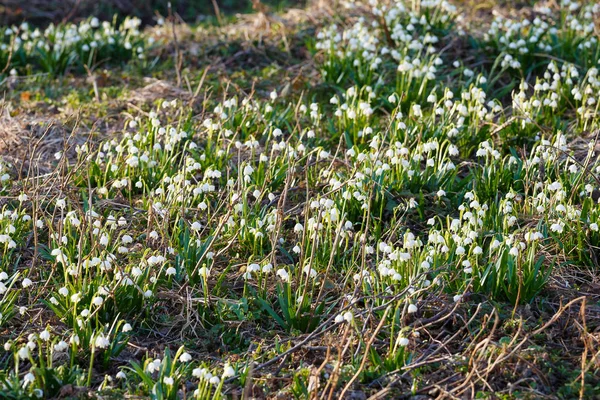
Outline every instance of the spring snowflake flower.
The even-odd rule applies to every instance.
[[[201,267],[198,272],[200,276],[201,276],[205,278],[209,277],[210,273],[210,271],[209,269],[205,267]]]
[[[416,313],[418,310],[417,306],[413,304],[411,304],[409,305],[407,310],[409,314]]]
[[[284,269],[282,268],[278,270],[276,274],[281,280],[285,282],[289,282],[289,273]]]
[[[189,353],[185,352],[179,357],[179,361],[183,363],[187,363],[187,362],[191,361],[192,357]]]
[[[161,360],[159,359],[155,359],[147,365],[146,370],[151,374],[159,370],[161,365]]]
[[[103,349],[107,348],[110,344],[110,340],[105,336],[102,334],[101,334],[97,336],[94,342],[95,347],[102,349]]]
[[[412,110],[415,117],[420,118],[423,116],[422,110],[420,105],[415,104],[412,106]]]
[[[562,223],[555,223],[550,226],[551,231],[561,234],[560,233],[564,232],[563,231],[564,227]]]
[[[174,383],[174,379],[171,377],[167,376],[163,378],[163,382],[168,386],[172,386]]]
[[[399,346],[404,347],[408,345],[409,343],[409,339],[405,337],[398,337],[397,342]]]
[[[35,380],[35,375],[30,372],[25,375],[23,379],[23,386],[25,387],[34,382]]]
[[[191,375],[197,378],[202,378],[205,376],[206,370],[205,368],[194,368]]]
[[[343,314],[343,318],[346,322],[351,323],[354,319],[353,313],[350,311],[348,311]]]
[[[30,352],[29,347],[25,346],[21,347],[23,348],[20,348],[17,354],[18,354],[18,356],[21,360],[25,360],[29,358],[30,354]]]
[[[66,350],[68,348],[68,344],[64,341],[62,340],[55,344],[54,346],[54,350],[58,352],[62,352]]]
[[[235,376],[235,370],[228,364],[226,364],[224,368],[223,377],[224,378],[232,377]]]
[[[40,333],[39,337],[44,341],[48,341],[50,338],[50,332],[46,329],[41,332]]]

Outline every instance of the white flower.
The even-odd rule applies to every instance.
[[[187,363],[187,362],[191,361],[192,357],[189,353],[185,352],[179,357],[179,361],[183,363]]]
[[[282,268],[278,270],[276,274],[280,279],[286,282],[289,282],[289,273],[284,269]]]
[[[106,348],[110,345],[110,341],[107,337],[102,334],[101,334],[97,336],[94,342],[95,347],[102,349]]]
[[[243,170],[243,174],[247,176],[252,174],[254,172],[254,168],[252,166],[248,165],[246,165]]]
[[[29,359],[28,358],[30,354],[29,347],[25,346],[23,346],[20,350],[19,348],[18,355],[21,360]]]
[[[23,288],[27,288],[31,286],[34,283],[28,278],[24,278],[22,282],[22,286]]]
[[[235,370],[228,364],[226,364],[224,368],[223,377],[224,378],[232,377],[235,376]]]
[[[39,337],[44,341],[48,341],[50,338],[50,333],[47,329],[40,332],[40,333]]]
[[[343,318],[345,321],[350,323],[351,322],[354,320],[354,317],[351,311],[348,311],[343,314]]]
[[[564,228],[565,227],[561,224],[563,223],[555,223],[550,226],[551,231],[558,233],[562,233]]]
[[[54,350],[58,352],[60,352],[64,351],[68,348],[68,344],[65,341],[61,340],[61,341],[57,343],[54,347]]]
[[[163,378],[163,381],[166,385],[171,386],[174,384],[174,379],[171,377],[166,376],[166,377]]]
[[[176,273],[176,269],[173,267],[169,267],[166,271],[166,275],[169,276],[175,275]]]
[[[408,313],[416,313],[418,310],[417,306],[413,304],[410,304],[407,309]]]
[[[154,372],[159,370],[160,369],[161,361],[160,359],[155,359],[147,365],[146,370],[150,373],[154,373]]]
[[[409,339],[405,337],[398,337],[397,342],[399,346],[404,347],[408,345],[409,343]]]
[[[25,375],[23,379],[23,386],[25,387],[34,382],[35,380],[35,376],[30,372]]]

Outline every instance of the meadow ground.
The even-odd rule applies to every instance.
[[[600,398],[600,116],[598,109],[600,90],[600,3],[570,1],[316,0],[301,2],[173,2],[173,8],[147,1],[127,14],[126,2],[30,2],[29,7],[10,6],[0,5],[4,23],[0,30],[0,364],[0,399],[54,398],[256,399]]]

